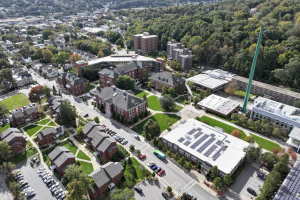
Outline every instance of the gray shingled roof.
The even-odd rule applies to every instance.
[[[181,78],[171,73],[165,72],[159,72],[161,73],[157,73],[149,78],[152,80],[154,80],[164,84],[170,85],[174,87],[178,85],[178,84],[183,82],[185,81]]]
[[[99,126],[99,124],[98,124],[94,121],[90,122],[89,122],[83,127],[82,132],[83,130],[83,134],[87,134],[88,130],[89,132],[90,130],[93,126]]]
[[[40,132],[44,135],[42,136],[46,136],[52,133],[55,134],[56,133],[56,129],[54,128],[48,128],[43,130]]]
[[[23,134],[19,132],[13,132],[7,136],[2,140],[5,141],[8,143],[12,140],[17,137],[22,137],[23,139]]]
[[[9,128],[3,132],[0,136],[1,136],[1,140],[2,139],[6,137],[13,132],[20,132],[20,130],[16,128]]]
[[[115,141],[114,139],[109,137],[110,138],[106,138],[97,146],[97,150],[101,152],[104,152],[108,149],[109,145],[112,145],[110,144],[115,142]],[[116,144],[115,146],[118,148],[118,147]]]
[[[107,76],[111,78],[117,78],[120,74],[117,73],[113,70],[112,70],[105,68],[106,69],[101,69],[103,70],[99,71],[99,75],[100,74]]]
[[[112,103],[117,106],[125,110],[128,110],[137,106],[137,105],[147,102],[143,99],[126,92],[125,95],[123,91],[117,88],[114,86],[110,87],[106,87],[94,93],[103,99],[105,99],[107,102]]]
[[[69,80],[71,85],[77,85],[85,82],[89,82],[88,81],[87,79],[78,77],[76,74],[72,73],[63,73],[60,77],[60,78]]]
[[[64,133],[66,129],[64,125],[61,126],[56,128],[56,133]]]
[[[60,153],[65,152],[70,152],[70,150],[63,146],[58,146],[60,147],[57,147],[48,155],[51,160],[52,160],[60,154]]]
[[[143,64],[139,62],[137,63],[132,61],[128,63],[128,64],[114,68],[113,70],[106,68],[100,71],[99,74],[102,74],[111,78],[116,78],[120,75],[123,75],[123,70],[124,68],[124,73],[130,72],[134,70],[142,68],[142,66]]]
[[[92,139],[91,143],[94,147],[98,146],[98,145],[103,139],[108,137],[108,135],[104,133],[97,130],[97,127],[95,127],[88,135],[88,137]]]
[[[111,178],[106,172],[104,169],[98,169],[94,171],[90,174],[89,173],[89,177],[91,177],[94,181],[98,188],[102,186],[111,180]]]
[[[54,165],[55,163],[56,167],[60,167],[67,159],[71,158],[75,158],[74,154],[70,152],[65,152],[61,153],[54,161]]]
[[[23,111],[15,111],[17,112],[13,112],[12,115],[16,118],[20,118],[25,117]]]
[[[33,113],[38,113],[38,109],[35,107],[30,107],[26,109],[23,110],[25,111],[27,115],[31,115]]]
[[[114,163],[113,162],[109,162],[104,165],[102,165],[102,168],[108,173],[111,178],[114,178],[115,177],[124,169],[122,165],[118,162]]]
[[[40,140],[44,140],[44,138],[42,134],[38,134],[37,136]]]

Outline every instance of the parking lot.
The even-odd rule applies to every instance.
[[[237,181],[236,181],[232,187],[232,190],[238,194],[239,194],[239,197],[246,200],[251,199],[255,199],[255,197],[248,192],[247,189],[249,187],[253,189],[257,194],[259,194],[259,190],[262,186],[264,182],[261,178],[258,177],[256,173],[258,170],[251,166],[248,166],[240,176]]]
[[[21,172],[23,176],[25,181],[27,181],[30,186],[34,191],[36,194],[35,198],[38,200],[53,200],[57,199],[53,196],[52,195],[49,189],[43,181],[41,177],[38,176],[37,170],[42,167],[42,165],[34,166],[36,167],[31,167],[29,158],[27,160],[20,162],[22,163],[17,164],[17,170],[21,170]]]

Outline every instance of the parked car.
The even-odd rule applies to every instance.
[[[55,196],[64,191],[60,188],[61,189],[59,189],[56,191],[54,193]]]
[[[265,174],[261,173],[262,172],[257,172],[257,176],[264,180],[265,180],[266,177]]]
[[[157,169],[159,167],[155,165],[155,166],[152,167],[152,169],[153,171]]]
[[[142,193],[142,189],[140,187],[136,186],[134,186],[134,188],[137,192]]]
[[[147,155],[140,155],[139,158],[141,160],[147,157],[145,156]]]
[[[84,117],[88,117],[89,115],[90,114],[86,113],[82,116]]]
[[[24,106],[23,105],[23,109],[26,109],[28,107]]]
[[[159,177],[160,176],[164,174],[165,172],[165,170],[163,169],[159,172],[158,173]]]
[[[31,187],[28,185],[23,186],[25,187],[20,188],[21,191],[26,190],[24,189]]]
[[[152,166],[157,165],[152,161],[151,161],[146,165],[151,168]]]
[[[248,187],[247,190],[248,192],[254,196],[257,196],[257,194],[252,188]]]
[[[125,138],[121,143],[123,145],[127,143],[128,142]]]
[[[8,119],[5,120],[7,121],[5,122],[10,123],[10,120]]]
[[[163,168],[159,167],[154,171],[157,173],[159,173],[162,169]]]
[[[28,184],[28,182],[23,180],[23,181],[20,182],[21,186],[23,186],[23,187]]]
[[[28,199],[36,195],[36,194],[37,193],[33,192],[31,193],[30,193],[27,195],[26,196],[27,200]]]
[[[169,199],[169,196],[166,194],[168,193],[162,192],[162,195],[164,199]]]
[[[137,135],[134,137],[138,140],[140,140],[140,137]]]
[[[0,122],[0,126],[4,125],[3,124],[3,122]]]

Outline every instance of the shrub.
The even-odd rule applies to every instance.
[[[246,142],[253,143],[255,142],[254,138],[251,134],[249,137],[248,135],[245,139]]]
[[[231,135],[241,139],[241,134],[239,130],[233,130],[231,134]]]

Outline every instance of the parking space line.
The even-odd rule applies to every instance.
[[[195,185],[197,183],[194,182],[190,187],[186,189],[184,188],[185,191],[187,191]]]
[[[161,180],[160,183],[165,186],[165,188],[167,188],[167,186]],[[162,179],[161,179],[162,180]]]
[[[145,149],[141,150],[141,152],[142,152],[149,148],[149,147],[148,145]]]
[[[160,179],[163,180],[169,187],[170,185],[167,181],[162,178]]]
[[[146,143],[144,144],[138,148],[136,148],[141,150],[142,147],[146,145]]]

